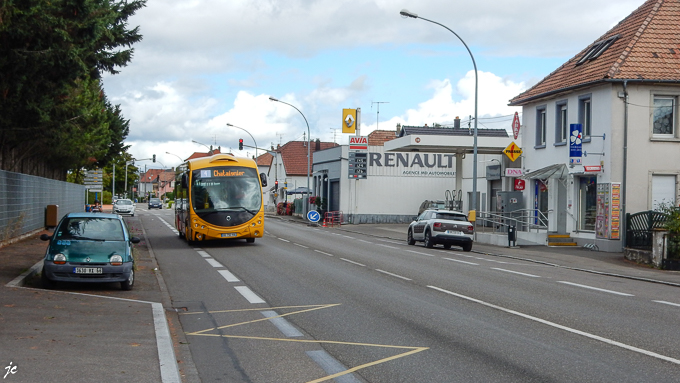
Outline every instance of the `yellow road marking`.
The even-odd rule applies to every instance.
[[[331,344],[342,345],[385,348],[410,350],[403,353],[353,367],[341,372],[314,380],[306,383],[317,383],[326,381],[372,366],[380,364],[424,351],[429,349],[429,347],[423,347],[403,346],[379,344],[321,340],[311,340],[284,338],[274,338],[264,337],[244,336],[208,333],[209,331],[227,328],[269,320],[271,319],[338,306],[341,304],[329,304],[326,305],[283,306],[272,308],[257,308],[229,310],[209,311],[207,313],[215,314],[218,313],[228,313],[252,311],[275,310],[297,308],[307,308],[309,309],[296,311],[269,318],[265,318],[233,324],[187,333],[189,335],[230,338],[235,339],[257,340],[302,343]],[[182,313],[182,315],[200,314],[205,312],[192,312],[190,313]]]

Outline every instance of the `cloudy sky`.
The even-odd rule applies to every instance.
[[[395,129],[396,125],[450,124],[457,115],[465,122],[474,112],[474,71],[470,55],[457,37],[442,27],[420,19],[404,18],[398,14],[402,8],[447,26],[464,39],[475,57],[479,79],[479,128],[510,128],[513,113],[522,109],[507,107],[508,100],[537,82],[593,42],[642,4],[644,0],[571,0],[562,2],[533,0],[478,0],[474,1],[428,0],[150,0],[130,21],[130,27],[139,26],[144,40],[134,46],[134,60],[117,75],[104,77],[104,87],[111,102],[121,105],[125,118],[131,121],[127,142],[135,159],[150,158],[154,153],[165,167],[175,166],[195,151],[208,151],[204,145],[218,146],[239,156],[254,155],[254,149],[238,151],[238,139],[255,146],[247,132],[227,126],[227,122],[247,130],[261,148],[306,138],[307,126],[302,116],[293,107],[268,100],[271,96],[296,106],[308,120],[312,139],[347,144],[348,136],[341,133],[342,108],[362,108],[362,136],[376,129]],[[150,162],[140,162],[150,167],[161,167]]]

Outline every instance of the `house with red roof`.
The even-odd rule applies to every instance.
[[[680,95],[680,1],[647,0],[636,10],[534,86],[510,100],[509,105],[523,107],[523,167],[527,186],[524,192],[525,206],[533,210],[536,223],[545,221],[547,225],[548,243],[553,244],[550,233],[568,235],[572,245],[595,245],[602,251],[621,251],[626,241],[626,213],[635,213],[656,209],[662,204],[677,205],[679,200],[680,168],[680,126],[678,102]]]

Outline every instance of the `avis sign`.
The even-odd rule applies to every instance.
[[[352,137],[349,137],[349,150],[352,151],[367,151],[368,149],[368,143],[367,136],[356,136]]]

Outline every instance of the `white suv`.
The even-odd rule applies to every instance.
[[[416,241],[422,241],[426,247],[430,248],[437,244],[442,244],[448,250],[452,245],[461,246],[465,252],[471,251],[474,240],[474,227],[468,220],[465,214],[456,211],[428,209],[423,212],[418,218],[409,225],[407,239],[408,245],[414,245]]]
[[[116,214],[129,214],[130,216],[134,216],[135,210],[135,204],[129,199],[118,199],[113,206],[113,212]]]

